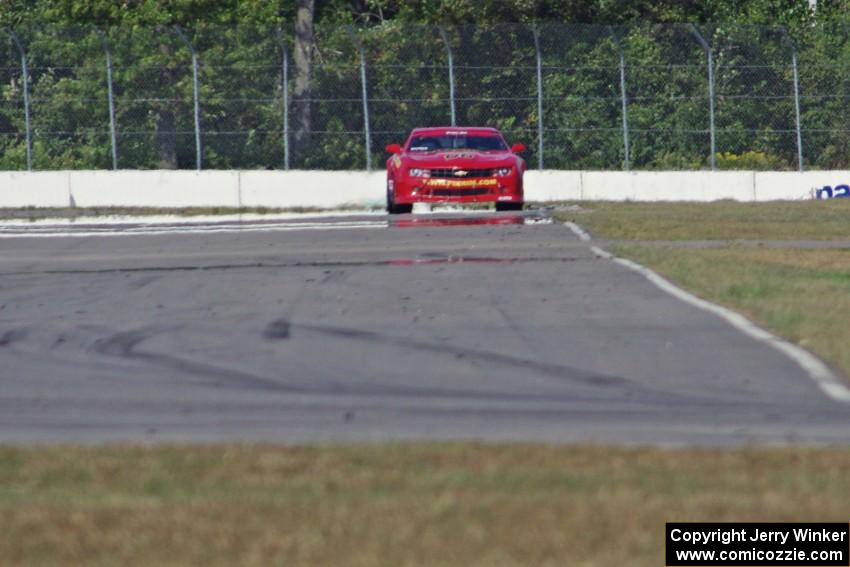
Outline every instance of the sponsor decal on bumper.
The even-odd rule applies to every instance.
[[[480,187],[498,187],[498,180],[490,178],[482,179],[472,179],[456,180],[436,178],[423,180],[422,185],[425,187],[438,187],[457,188]]]

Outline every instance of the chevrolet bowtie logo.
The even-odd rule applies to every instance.
[[[453,173],[454,176],[461,177],[468,175],[468,171],[462,170],[455,170]]]

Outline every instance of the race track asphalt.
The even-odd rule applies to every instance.
[[[302,230],[234,230],[178,233],[0,238],[0,442],[203,441],[340,442],[402,440],[457,440],[625,443],[663,445],[723,445],[796,442],[850,443],[850,406],[828,399],[796,363],[716,317],[671,297],[631,270],[594,254],[588,245],[560,224],[475,224],[483,218],[508,222],[532,220],[486,213],[472,216],[469,226],[456,214],[445,227],[425,217],[405,217],[400,225],[372,215],[358,228],[333,226],[339,219],[323,219]]]

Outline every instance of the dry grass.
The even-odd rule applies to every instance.
[[[706,203],[671,203],[601,202],[583,203],[580,211],[560,211],[555,215],[561,220],[571,220],[584,226],[596,237],[620,240],[722,240],[745,239],[850,239],[850,198],[818,201],[744,203],[725,201]]]
[[[850,504],[850,451],[831,449],[662,450],[597,447],[492,446],[472,444],[291,448],[267,446],[46,447],[0,448],[0,563],[7,565],[571,565],[583,566],[661,566],[664,521],[845,521]]]

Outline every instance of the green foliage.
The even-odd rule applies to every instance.
[[[748,170],[772,170],[783,169],[783,162],[779,157],[758,151],[746,151],[740,154],[736,154],[731,152],[719,152],[716,157],[717,169]]]
[[[619,53],[624,53],[630,166],[641,169],[706,168],[711,154],[705,54],[688,26],[634,22],[728,22],[697,27],[713,48],[718,168],[791,169],[796,167],[796,128],[789,38],[796,44],[800,71],[803,140],[807,167],[838,169],[850,166],[850,116],[844,110],[850,86],[850,36],[841,20],[845,9],[839,0],[821,0],[817,22],[799,0],[708,1],[638,0],[502,0],[493,3],[470,0],[317,0],[309,152],[292,158],[294,167],[345,169],[365,166],[359,45],[366,57],[373,167],[382,164],[386,143],[400,142],[414,125],[447,125],[451,120],[446,47],[454,54],[457,123],[499,126],[510,140],[528,145],[527,161],[536,166],[539,141],[535,41],[536,28],[542,59],[544,166],[551,168],[620,169],[625,159]],[[154,135],[163,119],[172,121],[177,167],[195,167],[191,54],[170,26],[182,25],[199,55],[202,141],[205,168],[273,168],[283,166],[283,103],[281,47],[289,49],[290,120],[295,71],[292,58],[295,0],[122,0],[0,0],[0,24],[15,27],[29,55],[35,168],[102,168],[111,166],[104,44],[112,51],[120,168],[153,168],[162,166],[161,143]],[[0,50],[0,169],[25,168],[22,78],[16,49]],[[774,27],[746,27],[750,23],[785,25],[788,35]],[[352,34],[343,24],[360,24]],[[560,24],[556,20],[604,26]]]
[[[22,24],[93,25],[105,27],[112,26],[145,26],[169,24],[194,25],[199,24],[216,24],[225,25],[242,23],[275,25],[294,18],[294,3],[290,0],[240,0],[236,2],[221,0],[123,0],[119,2],[114,0],[0,0],[0,24],[14,26]]]

